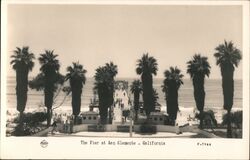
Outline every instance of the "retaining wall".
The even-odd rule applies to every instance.
[[[155,125],[157,130],[157,132],[166,132],[175,133],[180,131],[185,132],[190,132],[191,128],[183,128],[182,130],[178,127],[177,126],[161,125]],[[129,126],[130,125],[115,125],[107,124],[109,125],[104,125],[104,131],[109,132],[117,132],[119,126],[119,131],[122,128],[128,128],[128,129],[125,129],[129,132]],[[87,133],[88,129],[88,126],[92,126],[93,125],[85,124],[82,124],[78,125],[74,125],[73,128],[73,133],[77,132],[86,131]],[[133,125],[133,131],[136,132],[140,132],[140,126],[142,125]],[[121,131],[123,131],[122,129]]]

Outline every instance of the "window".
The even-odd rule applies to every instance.
[[[154,120],[157,121],[157,118],[155,116]]]
[[[83,120],[86,120],[86,117],[83,117]]]
[[[91,120],[91,116],[87,119]]]
[[[161,118],[158,120],[162,121],[164,119]]]
[[[96,117],[94,115],[93,119],[96,120]]]

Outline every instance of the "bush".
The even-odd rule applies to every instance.
[[[164,125],[170,125],[174,126],[175,124],[175,120],[173,120],[168,116],[167,115],[164,121]]]
[[[18,123],[19,124],[15,127],[13,132],[12,133],[13,136],[25,136],[33,134],[41,130],[41,127],[39,127],[39,124],[42,122],[46,121],[47,117],[47,114],[43,112],[38,112],[34,113],[27,113],[23,114],[23,116],[21,120],[21,124],[19,121],[20,117],[19,116],[14,119],[14,123]]]
[[[146,133],[155,134],[157,131],[156,126],[147,124],[144,124],[140,126],[140,133]]]
[[[117,126],[117,132],[129,132],[130,131],[130,126],[127,126],[127,125],[119,125]],[[132,128],[132,131],[133,131],[133,128]],[[132,127],[133,127],[133,126]]]
[[[232,119],[233,123],[238,127],[236,128],[242,128],[242,116],[243,112],[241,111],[235,111],[237,112],[233,112],[233,119],[232,117],[233,121]]]
[[[47,118],[47,114],[44,112],[37,112],[33,113],[27,112],[29,113],[24,113],[21,121],[24,123],[32,124],[36,124],[40,122],[44,122]],[[19,123],[20,116],[19,116],[15,118],[14,119],[14,123]]]
[[[105,125],[101,125],[97,124],[99,125],[89,125],[88,127],[88,131],[99,132],[103,132],[107,129],[105,129]]]
[[[231,123],[233,124],[238,128],[242,128],[242,113],[243,115],[242,111],[238,111],[230,113],[230,115],[227,114],[229,113],[224,114],[222,120],[223,118],[222,124],[223,126],[227,125],[227,123],[229,120],[229,115],[231,119]]]
[[[235,111],[237,112],[233,112],[229,114],[227,114],[227,113],[223,115],[223,117],[222,126],[226,126],[229,120],[229,118],[231,118],[232,132],[233,139],[234,138],[242,138],[242,116],[243,112],[241,111]]]
[[[125,118],[126,121],[127,117],[129,117],[130,111],[131,110],[123,110],[122,112],[122,116],[126,117]]]
[[[211,127],[216,126],[217,128],[217,120],[216,120],[214,112],[211,110],[207,110],[209,111],[204,111],[203,114],[200,114],[196,113],[195,118],[199,119],[200,121],[202,117],[203,120],[203,126],[207,127]]]
[[[14,129],[14,131],[12,133],[13,136],[27,136],[32,134],[32,132],[30,128],[31,127],[26,126],[28,125],[18,124]]]
[[[75,117],[76,119],[76,124],[82,124],[82,117],[80,116]]]

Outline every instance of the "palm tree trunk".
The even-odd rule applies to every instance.
[[[112,124],[112,116],[111,105],[109,108],[109,124]]]
[[[20,124],[24,123],[23,122],[23,116],[24,116],[23,112],[20,112],[19,121]]]
[[[152,106],[153,104],[153,97],[152,92],[153,88],[152,83],[153,83],[152,79],[152,75],[150,74],[145,74],[143,73],[141,77],[143,88],[143,103],[144,103],[143,107],[146,113],[147,117],[149,117],[150,113],[153,109],[154,106]]]
[[[81,95],[82,91],[81,88],[77,87],[79,88],[73,86],[72,84],[72,103],[71,101],[72,107],[74,118],[74,125],[78,124],[77,123],[77,119],[80,112],[81,106]]]
[[[100,120],[101,124],[106,124],[107,122],[108,109],[103,105],[99,108],[100,114]]]
[[[139,120],[138,119],[138,110],[135,110],[135,121]]]
[[[101,114],[100,118],[101,122],[100,120],[101,124],[106,124],[107,122],[107,117],[106,116],[102,116]]]
[[[231,110],[227,110],[228,117],[227,126],[227,138],[232,138],[232,133],[231,120]]]
[[[203,110],[204,110],[205,97],[204,82],[204,75],[202,74],[198,74],[193,77],[194,96],[195,102],[196,102],[196,106],[200,113],[200,124],[199,126],[202,130],[203,128],[203,121],[204,117],[203,113],[204,114]]]
[[[75,115],[73,115],[74,123],[75,126],[77,123],[77,116]]]
[[[27,88],[28,84],[28,70],[27,70],[20,69],[16,71],[16,84],[17,82],[16,88],[17,104],[17,109],[20,113],[20,115],[23,114],[24,111],[26,106],[27,98],[28,86]]]
[[[203,128],[203,121],[204,115],[203,111],[200,111],[200,124],[199,126],[202,130]]]
[[[52,109],[51,108],[47,108],[47,127],[49,127],[51,123]]]

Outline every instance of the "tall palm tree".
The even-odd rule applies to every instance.
[[[138,75],[141,75],[142,86],[143,90],[143,97],[144,109],[146,112],[147,117],[149,117],[150,113],[150,112],[154,111],[153,92],[153,79],[152,75],[156,75],[157,74],[158,66],[157,62],[155,58],[148,55],[148,52],[147,54],[143,54],[142,58],[137,61],[137,65],[136,72]]]
[[[29,48],[30,47],[23,47],[22,49],[18,47],[17,46],[15,51],[14,49],[14,54],[10,57],[14,59],[10,62],[10,63],[15,71],[16,71],[16,87],[17,105],[17,109],[20,113],[20,120],[22,120],[24,110],[25,110],[27,100],[28,84],[28,75],[29,71],[31,71],[34,65],[34,63],[32,60],[35,58],[33,53],[30,53]]]
[[[166,102],[167,106],[167,112],[170,118],[173,122],[176,120],[177,114],[178,109],[179,111],[178,100],[178,91],[180,87],[183,83],[182,79],[183,77],[180,70],[176,67],[170,67],[170,69],[165,71],[164,74],[165,77],[162,88],[165,93]]]
[[[106,63],[105,66],[106,70],[109,72],[111,79],[110,84],[111,82],[111,87],[109,91],[109,123],[112,124],[112,114],[111,107],[114,101],[114,95],[113,97],[114,91],[114,78],[117,74],[118,72],[117,65],[114,65],[113,62],[109,62],[111,63]]]
[[[211,69],[209,62],[207,61],[207,57],[203,57],[199,54],[195,54],[191,60],[187,62],[187,73],[191,75],[190,76],[193,82],[194,92],[194,96],[196,104],[197,109],[199,110],[201,119],[200,120],[200,126],[202,129],[203,113],[205,100],[205,96],[204,83],[205,76],[209,77],[210,71],[210,67]]]
[[[83,85],[84,85],[86,80],[85,73],[87,72],[79,62],[75,62],[77,63],[73,63],[73,66],[68,66],[67,69],[68,73],[66,75],[65,80],[69,80],[72,93],[72,106],[73,114],[75,117],[74,122],[76,125],[76,117],[79,115],[81,106],[81,97]]]
[[[233,105],[234,87],[234,77],[233,79],[235,67],[239,67],[238,66],[239,63],[242,58],[241,53],[241,51],[234,46],[233,42],[229,41],[231,42],[224,41],[224,43],[219,45],[215,48],[216,52],[214,55],[216,59],[216,64],[220,66],[222,78],[222,84],[224,99],[224,104],[223,108],[227,111],[228,115],[232,115],[230,113]],[[232,133],[230,117],[227,124],[227,137],[230,138],[232,137]]]
[[[142,82],[139,80],[134,80],[131,85],[130,87],[130,91],[134,94],[134,103],[135,117],[136,122],[138,118],[139,103],[140,95],[142,91]]]
[[[113,87],[112,77],[107,69],[108,68],[104,66],[102,67],[98,67],[96,70],[95,77],[94,75],[95,81],[95,88],[93,88],[97,91],[99,100],[99,108],[101,123],[103,124],[107,123],[108,109],[110,106],[110,93]]]
[[[158,102],[159,96],[159,95],[156,89],[153,89],[153,103],[155,107],[158,103],[157,100]]]
[[[54,54],[53,51],[45,50],[45,53],[41,54],[40,53],[39,61],[41,65],[40,71],[44,74],[44,85],[45,105],[47,108],[47,115],[48,119],[47,120],[47,125],[49,126],[51,122],[52,110],[53,100],[55,88],[55,85],[57,80],[57,76],[59,72],[60,65],[58,60],[56,59],[58,55]]]

